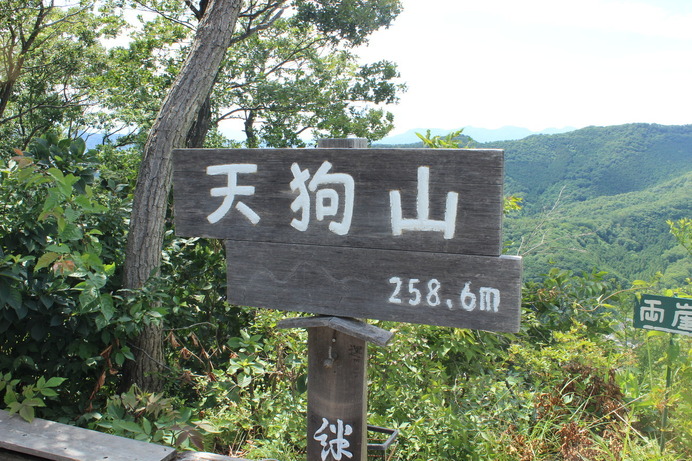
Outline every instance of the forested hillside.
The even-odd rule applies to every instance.
[[[564,134],[531,136],[521,140],[483,144],[483,147],[496,147],[505,149],[506,191],[524,197],[527,210],[539,211],[546,206],[551,206],[560,196],[562,202],[584,201],[602,196],[610,196],[635,191],[640,191],[692,170],[692,125],[678,126],[667,126],[647,124],[630,124],[610,127],[590,127]]]
[[[664,275],[662,281],[667,286],[679,286],[692,274],[692,265],[669,231],[666,221],[689,217],[692,185],[692,171],[642,190],[609,196],[604,195],[580,202],[557,202],[555,207],[534,213],[524,212],[506,218],[504,236],[511,242],[508,246],[508,253],[524,255],[526,279],[534,279],[553,267],[588,272],[594,269],[606,271],[624,282],[637,279],[652,280],[659,271]]]
[[[525,276],[531,280],[555,266],[579,271],[604,270],[621,280],[650,279],[662,271],[665,284],[680,284],[690,273],[689,263],[682,262],[683,254],[668,231],[667,221],[692,216],[692,126],[667,126],[643,124],[605,127],[591,127],[564,134],[531,136],[522,140],[482,145],[505,149],[506,192],[523,197],[524,209],[506,219],[505,238],[510,241],[508,252],[525,256]]]

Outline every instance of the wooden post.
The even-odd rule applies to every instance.
[[[335,317],[314,317],[310,318],[294,318],[282,320],[277,326],[281,328],[308,328],[308,396],[307,419],[307,461],[353,460],[358,461],[367,461],[367,345],[369,341],[384,347],[389,342],[393,333],[354,319]]]
[[[321,327],[308,329],[308,394],[307,417],[307,461],[320,461],[324,459],[323,453],[330,455],[325,459],[351,459],[359,461],[365,461],[367,456],[367,386],[366,382],[367,342],[340,332],[329,327]]]
[[[307,461],[314,461],[350,459],[357,461],[367,461],[367,341],[339,331],[329,326],[308,328],[308,396],[307,419]],[[346,139],[322,139],[318,141],[318,148],[367,148],[367,140],[360,138],[348,138]]]

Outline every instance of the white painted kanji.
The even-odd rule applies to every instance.
[[[252,196],[255,192],[255,186],[238,185],[238,174],[249,174],[257,172],[257,164],[224,164],[208,166],[206,170],[207,175],[227,175],[227,185],[222,187],[217,187],[210,190],[211,197],[224,197],[223,201],[217,210],[207,216],[207,220],[212,224],[221,220],[231,209],[235,203],[235,209],[245,216],[255,226],[260,220],[260,216],[253,210],[241,201],[234,202],[237,196]]]
[[[401,235],[404,230],[415,231],[427,231],[442,232],[445,239],[453,239],[455,231],[458,201],[458,193],[451,191],[447,193],[445,205],[445,213],[444,220],[433,220],[429,218],[430,200],[429,194],[430,184],[430,169],[426,166],[420,166],[417,171],[417,180],[418,178],[416,207],[417,213],[417,218],[402,218],[401,193],[397,190],[390,191],[391,224],[393,235]]]

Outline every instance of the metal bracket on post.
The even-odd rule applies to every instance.
[[[308,328],[308,397],[307,420],[307,461],[345,460],[367,461],[367,343],[371,342],[385,347],[393,336],[391,332],[353,318],[313,317],[284,319],[277,324],[277,328]]]
[[[368,443],[368,451],[375,453],[375,458],[387,461],[390,459],[394,452],[392,447],[395,443],[398,436],[398,430],[368,425],[368,431],[387,435],[388,437],[385,441],[376,443]]]

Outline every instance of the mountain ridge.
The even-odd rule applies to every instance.
[[[481,147],[505,149],[505,168],[507,192],[524,196],[529,202],[544,206],[554,201],[560,191],[565,191],[562,200],[581,201],[605,195],[614,195],[644,189],[688,171],[692,171],[692,125],[675,126],[651,124],[627,124],[604,127],[587,127],[572,132],[552,135],[531,136],[520,140],[486,143]]]
[[[476,147],[505,149],[505,193],[522,196],[525,206],[520,212],[511,214],[505,219],[505,238],[508,242],[507,252],[524,256],[526,279],[536,279],[553,267],[580,272],[603,269],[624,283],[635,279],[652,280],[660,273],[661,282],[670,287],[682,286],[692,272],[692,258],[685,254],[670,234],[666,221],[692,217],[692,125],[627,124],[605,127],[588,127],[569,133],[545,136],[533,136],[515,141],[488,143]]]
[[[469,126],[463,128],[463,134],[473,139],[474,141],[482,143],[509,140],[518,140],[533,135],[566,133],[577,129],[573,127],[555,128],[549,128],[538,131],[533,131],[526,128],[511,126],[505,126],[495,129],[482,128]],[[374,143],[374,146],[383,145],[402,145],[420,142],[415,133],[425,134],[429,130],[425,128],[409,129],[402,133],[386,137]],[[456,130],[433,128],[430,131],[432,136],[444,136]]]

